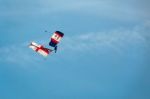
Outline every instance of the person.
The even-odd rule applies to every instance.
[[[55,53],[57,52],[57,46],[54,47]]]

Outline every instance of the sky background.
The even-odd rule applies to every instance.
[[[134,99],[149,99],[150,97],[150,43],[150,1],[148,0],[31,0],[0,0],[0,99]],[[58,47],[58,52],[55,54],[51,54],[48,58],[44,58],[27,47],[32,40],[47,47],[51,34],[57,30],[62,31],[65,35]],[[49,33],[44,32],[46,29]]]

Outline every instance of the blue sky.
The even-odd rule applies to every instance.
[[[149,8],[150,0],[104,0],[49,0],[1,0],[0,3],[0,43],[0,98],[3,99],[101,99],[131,99],[135,98],[140,99],[149,99],[150,85],[150,66],[150,54],[149,56],[150,48],[150,19]],[[27,46],[32,41],[48,46],[49,38],[55,30],[59,30],[65,33],[65,36],[59,45],[58,53],[51,55],[46,59],[31,50]],[[51,33],[44,33],[46,29]]]

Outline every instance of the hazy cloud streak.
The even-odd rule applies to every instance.
[[[98,51],[99,54],[107,49],[114,51],[116,53],[123,53],[127,46],[136,45],[138,46],[138,44],[145,48],[149,50],[149,45],[148,41],[150,37],[150,34],[147,32],[149,31],[148,29],[150,25],[149,26],[149,21],[142,26],[138,26],[132,29],[133,30],[119,29],[113,30],[109,32],[88,33],[84,33],[79,35],[68,36],[66,35],[63,39],[59,47],[60,52],[64,53],[67,53],[67,51],[72,52],[71,54],[85,52],[85,53],[94,51],[93,50],[93,49]],[[35,63],[41,60],[40,58],[35,58],[39,55],[37,54],[36,54],[29,49],[28,48],[27,44],[31,42],[27,42],[19,45],[12,45],[4,47],[1,47],[0,51],[1,57],[0,56],[0,61],[7,61],[9,62],[22,64],[25,62]],[[47,42],[42,39],[41,40],[37,40],[37,42],[39,42],[42,44],[46,44]],[[58,53],[60,54],[62,53]]]

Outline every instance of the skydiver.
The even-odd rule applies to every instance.
[[[57,52],[57,46],[54,47],[55,53]]]

